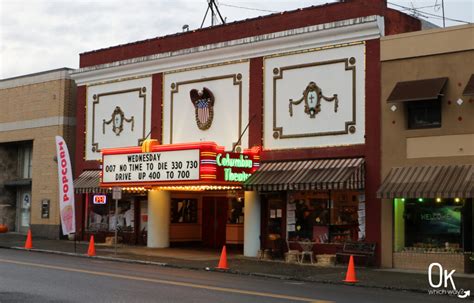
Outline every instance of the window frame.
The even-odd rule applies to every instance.
[[[33,146],[30,144],[23,144],[18,147],[18,172],[19,178],[24,179],[31,179],[32,177],[32,166],[33,150]]]
[[[419,101],[412,101],[406,102],[405,108],[407,121],[406,122],[406,126],[408,130],[410,130],[440,128],[442,127],[442,106],[440,98],[436,99]],[[435,124],[434,123],[430,124],[423,124],[425,125],[414,123],[412,116],[414,110],[419,110],[421,109],[436,111],[434,114],[436,114],[439,121],[439,123]],[[427,115],[433,114],[432,112]]]

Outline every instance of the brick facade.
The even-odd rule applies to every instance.
[[[21,187],[31,191],[30,226],[34,235],[52,238],[58,238],[60,234],[60,222],[58,208],[58,190],[55,142],[55,136],[59,135],[64,137],[69,146],[72,155],[74,154],[75,120],[75,105],[76,87],[74,81],[69,80],[69,69],[61,69],[42,73],[7,79],[0,81],[0,98],[2,106],[5,110],[0,111],[0,172],[0,217],[7,216],[10,230],[17,230],[18,221],[17,206],[17,193],[21,189],[17,186],[5,186],[5,182],[21,179],[18,169],[18,147],[25,143],[32,146],[32,161],[31,184]],[[41,202],[44,198],[50,201],[50,209],[49,218],[41,218]]]
[[[405,252],[397,252],[393,254],[393,267],[399,269],[406,269],[427,271],[430,264],[435,262],[441,264],[445,269],[454,270],[461,273],[465,271],[465,255],[457,253],[456,254],[446,253],[427,253]]]

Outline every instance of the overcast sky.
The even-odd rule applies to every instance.
[[[182,31],[182,26],[188,23],[190,30],[199,28],[207,8],[207,0],[36,0],[0,0],[0,79],[8,78],[63,67],[78,68],[79,53],[165,35]],[[230,22],[272,13],[336,1],[324,0],[223,0],[218,2],[221,14]],[[438,25],[442,25],[442,19],[431,15],[442,15],[440,4],[441,0],[392,0],[388,2],[408,7],[421,8],[423,12],[420,17]],[[474,0],[445,0],[445,17],[473,22]],[[447,20],[445,25],[450,26],[464,24]],[[410,12],[391,4],[390,7]],[[210,26],[209,17],[204,26]]]

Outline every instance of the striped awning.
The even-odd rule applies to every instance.
[[[110,191],[99,186],[100,182],[100,170],[87,170],[82,172],[80,176],[74,181],[74,185],[75,193],[105,193]]]
[[[248,190],[267,191],[306,190],[322,190],[345,189],[364,189],[365,185],[364,162],[364,158],[355,158],[351,159],[335,159],[313,160],[278,162],[271,162],[263,163],[259,169],[245,182],[244,189]]]
[[[462,198],[470,198],[474,197],[474,165],[441,165],[439,166],[428,166],[398,167],[392,168],[388,175],[384,180],[380,188],[377,193],[377,198],[386,198],[390,199],[397,198],[453,198],[457,197]]]

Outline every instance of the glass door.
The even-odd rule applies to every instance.
[[[18,222],[17,231],[21,233],[27,233],[30,226],[31,206],[31,190],[28,189],[18,190],[17,205],[17,211],[18,215],[17,222]]]

